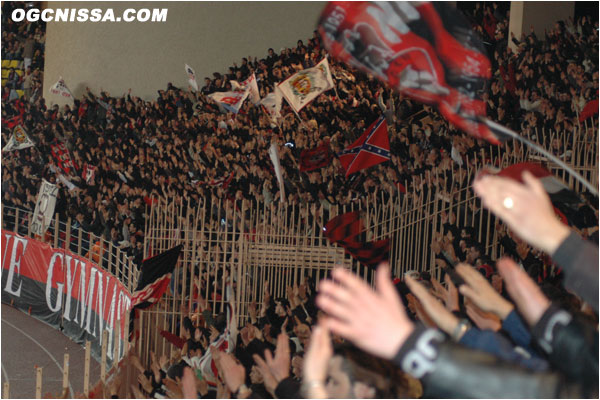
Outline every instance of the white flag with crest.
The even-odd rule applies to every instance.
[[[286,80],[278,85],[286,100],[295,111],[298,112],[322,93],[335,87],[334,86],[327,58],[325,58],[314,67],[305,69],[296,73]]]
[[[9,140],[7,144],[2,150],[4,152],[6,151],[19,150],[27,148],[34,146],[34,142],[29,138],[25,130],[22,125],[17,125],[13,130],[13,134]]]

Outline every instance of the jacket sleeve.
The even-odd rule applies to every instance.
[[[598,364],[598,334],[594,326],[582,322],[574,318],[570,314],[554,305],[552,305],[542,316],[540,320],[532,329],[532,334],[543,350],[548,354],[548,358],[553,367],[572,380],[580,382],[584,387],[597,390],[599,373]]]
[[[475,328],[470,328],[460,339],[459,343],[470,349],[479,350],[489,353],[496,356],[500,359],[505,361],[512,362],[516,364],[535,371],[543,371],[548,369],[548,362],[542,358],[528,354],[525,350],[517,351],[509,340],[499,333],[489,330],[482,330]]]
[[[453,398],[538,398],[583,397],[584,393],[580,385],[570,383],[560,374],[552,372],[534,372],[499,359],[492,355],[462,347],[456,344],[445,342],[442,334],[437,331],[418,326],[400,349],[394,359],[395,364],[405,372],[422,381],[424,389],[424,397]]]
[[[529,330],[515,309],[514,308],[502,322],[502,330],[507,333],[510,338],[516,345],[521,347],[533,355],[538,354],[537,350],[532,347],[532,337]]]
[[[599,280],[598,247],[591,243],[582,239],[576,232],[571,232],[569,236],[564,240],[552,256],[552,259],[565,271],[565,279],[564,284],[566,288],[573,291],[591,305],[594,310],[598,313],[598,299],[599,295],[598,284]]]

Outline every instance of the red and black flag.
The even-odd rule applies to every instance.
[[[353,211],[335,217],[327,223],[323,229],[323,233],[331,242],[339,245],[344,248],[346,252],[363,264],[369,267],[375,267],[380,263],[389,259],[390,244],[389,239],[367,242],[364,239],[366,232],[358,211]]]
[[[358,210],[352,212],[348,212],[337,216],[327,222],[323,229],[323,235],[333,243],[351,242],[355,242],[359,240],[359,236],[363,233],[364,227]]]
[[[324,141],[324,143],[317,147],[313,149],[306,149],[301,152],[300,159],[300,171],[304,172],[308,171],[312,171],[323,167],[329,165],[332,159],[333,159],[333,155],[330,148],[329,141]]]
[[[599,99],[595,99],[588,102],[583,109],[579,116],[579,121],[582,122],[587,119],[591,117],[599,112],[599,105],[600,107]]]
[[[71,173],[74,173],[77,168],[75,163],[72,159],[69,151],[66,147],[63,142],[58,142],[51,145],[51,154],[55,159],[59,168],[67,175],[71,175]]]
[[[168,288],[172,274],[183,246],[179,245],[151,258],[145,259],[142,263],[138,284],[132,298],[132,304],[133,308],[142,309],[148,308],[158,301]]]
[[[318,26],[325,47],[333,57],[375,76],[410,98],[429,104],[434,104],[448,121],[466,132],[494,143],[499,142],[487,126],[479,121],[479,117],[485,117],[485,104],[482,98],[491,77],[491,64],[487,57],[483,43],[469,27],[468,20],[453,7],[443,2],[346,2],[329,2],[321,15]]]
[[[369,126],[359,138],[347,148],[337,155],[346,173],[346,177],[356,172],[390,160],[390,148],[387,123],[383,115]]]
[[[381,240],[362,243],[355,242],[353,243],[347,243],[344,247],[349,254],[364,265],[369,267],[374,268],[382,262],[389,260],[390,244],[389,239],[385,239]]]
[[[3,120],[3,121],[8,129],[12,129],[16,126],[22,123],[22,115],[18,115],[9,119]]]

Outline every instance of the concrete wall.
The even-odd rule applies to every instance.
[[[574,9],[575,3],[572,1],[558,1],[554,2],[542,1],[512,1],[510,11],[509,32],[513,32],[518,39],[523,32],[529,34],[532,26],[539,40],[543,40],[545,29],[552,29],[556,21],[565,20],[574,16]],[[511,47],[516,47],[510,42]]]
[[[272,47],[278,52],[281,47],[293,47],[300,38],[306,43],[312,35],[319,15],[326,2],[93,2],[48,2],[47,7],[53,9],[63,8],[112,9],[117,17],[127,8],[168,8],[167,22],[49,22],[47,28],[44,93],[48,103],[62,104],[60,99],[49,93],[49,88],[61,75],[76,97],[80,96],[88,85],[96,94],[101,88],[114,95],[121,95],[131,88],[133,93],[148,100],[156,98],[156,90],[165,88],[168,81],[179,87],[187,87],[187,77],[184,71],[184,63],[194,68],[201,87],[204,76],[212,76],[212,72],[226,72],[235,60],[240,66],[242,57],[253,56],[260,58],[267,56],[267,48]]]

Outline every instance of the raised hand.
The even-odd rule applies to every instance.
[[[228,353],[220,352],[221,353],[219,361],[221,369],[221,376],[228,388],[232,393],[236,393],[241,385],[245,382],[245,369],[241,363],[232,355]]]
[[[329,332],[327,328],[318,324],[313,330],[310,342],[304,357],[303,364],[303,381],[309,392],[304,394],[308,397],[313,398],[327,398],[327,394],[325,391],[325,381],[327,377],[327,373],[329,361],[333,354],[333,349]]]
[[[444,305],[434,298],[425,287],[411,277],[407,276],[406,279],[406,283],[410,290],[419,300],[424,310],[435,324],[443,331],[450,335],[454,332],[459,322],[458,318],[444,307]]]
[[[388,263],[384,263],[379,266],[376,274],[377,290],[373,291],[368,284],[348,270],[341,268],[337,268],[331,273],[337,284],[329,280],[323,281],[320,286],[320,292],[316,301],[318,306],[329,315],[323,322],[323,327],[351,341],[360,348],[377,356],[387,359],[392,359],[414,329],[414,325],[407,316],[398,294],[391,281]]]
[[[462,277],[465,282],[459,289],[461,293],[475,304],[479,308],[483,311],[492,313],[502,320],[506,318],[514,308],[510,302],[502,297],[482,275],[472,267],[466,264],[459,264],[456,268],[457,273]]]
[[[526,322],[531,326],[535,325],[550,305],[550,301],[545,296],[535,282],[529,277],[525,271],[521,270],[515,262],[508,258],[503,258],[497,262],[497,268],[504,280],[507,290]]]
[[[501,326],[500,320],[495,314],[488,312],[483,311],[472,302],[468,300],[465,304],[466,312],[469,317],[475,324],[479,329],[484,330],[489,330],[496,331],[500,330]]]
[[[521,238],[533,246],[549,254],[553,254],[570,233],[570,229],[559,221],[556,217],[548,196],[540,181],[532,176],[529,172],[525,171],[522,176],[524,185],[509,178],[487,175],[477,178],[473,185],[474,192],[482,199],[483,204],[499,217]]]

